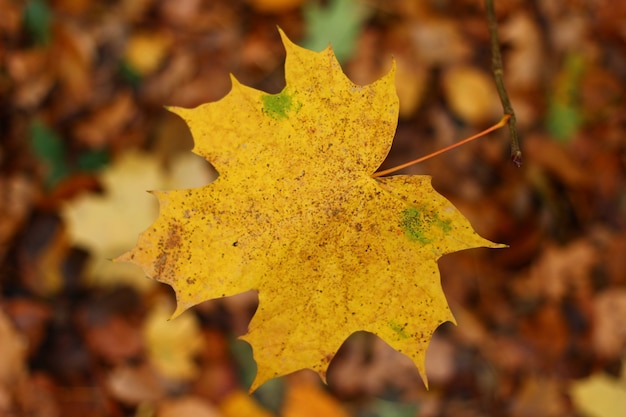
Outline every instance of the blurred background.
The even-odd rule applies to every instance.
[[[216,175],[208,163],[190,153],[193,141],[183,122],[165,110],[164,105],[193,106],[222,98],[230,90],[230,73],[243,83],[274,94],[284,88],[284,53],[277,25],[297,44],[319,51],[331,43],[348,76],[358,84],[370,83],[388,71],[395,58],[401,118],[392,151],[383,167],[390,167],[443,148],[496,122],[503,115],[490,72],[489,38],[482,0],[206,0],[142,0],[95,2],[84,0],[0,0],[0,416],[337,416],[380,417],[551,416],[612,417],[626,414],[626,102],[626,3],[603,0],[541,0],[496,2],[507,87],[518,118],[525,161],[519,170],[509,160],[508,130],[504,129],[402,172],[432,175],[433,185],[465,214],[482,236],[511,246],[505,250],[476,249],[448,255],[439,260],[443,287],[459,325],[442,324],[430,345],[427,361],[430,390],[426,390],[412,362],[369,333],[358,333],[349,338],[330,365],[328,387],[308,370],[270,381],[250,397],[245,393],[256,371],[249,346],[235,338],[244,333],[258,303],[255,293],[206,302],[170,322],[174,296],[170,288],[145,278],[136,267],[108,261],[134,246],[138,234],[157,217],[156,201],[145,190],[195,187],[209,183]]]

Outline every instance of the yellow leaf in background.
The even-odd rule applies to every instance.
[[[191,154],[174,159],[170,171],[166,172],[154,156],[136,152],[127,152],[103,171],[100,177],[104,190],[104,194],[83,194],[64,207],[62,212],[72,243],[85,248],[91,252],[91,262],[88,273],[94,284],[111,285],[123,282],[141,290],[149,287],[154,282],[146,279],[142,271],[134,265],[110,262],[110,259],[134,245],[138,235],[150,225],[158,215],[158,207],[157,200],[145,190],[164,189],[174,187],[195,187],[208,183],[211,179],[206,163],[196,156]]]
[[[158,161],[144,154],[130,152],[125,154],[102,172],[101,179],[105,193],[101,195],[95,194],[82,194],[63,208],[63,216],[67,224],[71,242],[87,249],[93,254],[89,274],[94,283],[109,284],[120,281],[130,283],[135,287],[145,289],[151,282],[142,278],[141,271],[129,265],[117,264],[108,261],[126,247],[131,247],[137,235],[153,221],[158,214],[158,206],[146,190],[157,188],[165,182],[164,174],[159,170]]]
[[[156,71],[166,57],[172,42],[171,36],[166,32],[140,32],[132,34],[126,46],[125,54],[125,58],[133,69],[142,75],[148,75]]]
[[[412,116],[423,101],[429,81],[427,69],[422,66],[414,65],[407,59],[400,55],[397,59],[396,85],[400,103],[399,114],[399,118],[407,118]]]
[[[445,70],[442,76],[442,81],[444,93],[450,109],[460,118],[465,122],[472,125],[480,125],[498,117],[501,112],[500,104],[498,98],[497,91],[494,86],[491,77],[485,72],[470,66],[458,65],[460,66],[453,66]]]
[[[161,299],[153,308],[145,322],[143,331],[150,361],[162,376],[175,380],[187,380],[193,378],[198,372],[197,366],[194,360],[196,355],[204,348],[204,339],[201,332],[199,323],[194,315],[187,315],[175,321],[168,321],[171,314],[171,305]]]
[[[447,253],[479,246],[499,247],[477,235],[463,216],[451,203],[432,189],[429,176],[372,177],[390,149],[398,118],[398,102],[394,85],[394,70],[371,85],[357,86],[345,77],[330,47],[317,54],[294,45],[281,33],[287,52],[285,89],[274,95],[243,86],[233,79],[232,91],[220,101],[189,109],[174,109],[188,124],[195,139],[194,152],[210,161],[219,173],[218,179],[205,187],[154,193],[160,201],[160,216],[142,235],[136,247],[117,260],[134,262],[142,267],[147,275],[174,287],[178,304],[174,316],[205,300],[232,295],[254,289],[259,292],[259,307],[243,339],[250,343],[259,369],[251,390],[271,378],[305,368],[314,369],[324,380],[328,364],[346,338],[358,330],[371,331],[411,358],[424,377],[425,352],[432,334],[440,323],[453,319],[441,287],[436,259]]]
[[[590,417],[623,417],[626,413],[626,362],[622,363],[622,379],[613,378],[602,374],[595,374],[588,378],[574,383],[570,391],[572,396],[573,401],[577,409]]]

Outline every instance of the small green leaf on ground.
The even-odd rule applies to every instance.
[[[303,43],[305,48],[317,51],[325,49],[330,43],[338,60],[341,64],[349,59],[354,51],[358,36],[362,29],[363,24],[370,13],[363,3],[357,0],[330,0],[324,8],[315,2],[310,2],[305,5],[304,10],[305,26],[307,30],[307,37]]]

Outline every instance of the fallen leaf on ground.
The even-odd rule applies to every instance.
[[[472,48],[458,26],[451,19],[436,18],[432,16],[418,17],[410,21],[411,40],[415,48],[420,61],[425,65],[431,66],[462,62],[470,56]]]
[[[20,385],[27,378],[26,361],[26,345],[20,334],[16,331],[11,323],[2,310],[0,310],[0,411],[0,415],[11,415],[18,405],[15,397]]]
[[[242,85],[233,79],[232,91],[222,100],[192,109],[172,109],[187,121],[195,139],[194,152],[210,161],[219,173],[218,179],[206,187],[154,193],[160,201],[160,218],[140,236],[137,246],[116,260],[139,264],[148,275],[175,288],[178,305],[173,317],[204,300],[233,295],[252,289],[259,291],[259,307],[243,339],[252,345],[259,370],[251,390],[271,378],[310,367],[324,379],[328,364],[346,338],[360,329],[372,332],[412,359],[424,378],[424,359],[430,337],[440,323],[454,320],[441,289],[437,260],[444,254],[469,248],[501,246],[479,237],[459,211],[432,188],[429,176],[372,177],[390,149],[398,118],[398,102],[394,85],[394,69],[375,83],[364,86],[355,85],[344,75],[330,47],[318,54],[298,47],[282,35],[287,52],[285,89],[274,96]]]
[[[523,89],[536,89],[540,82],[541,75],[544,70],[545,57],[543,55],[543,46],[545,41],[542,38],[541,29],[529,13],[523,12],[512,15],[499,29],[502,41],[511,45],[511,50],[504,56],[507,84],[512,86],[508,88]]]
[[[593,176],[588,175],[581,167],[580,160],[575,157],[567,148],[556,142],[547,135],[537,134],[532,133],[525,137],[525,158],[535,166],[563,183],[568,187],[574,189],[582,189],[591,187],[593,183]]]
[[[528,378],[522,382],[521,392],[512,406],[510,415],[513,417],[532,417],[536,416],[553,417],[560,417],[567,413],[564,399],[557,380],[546,378],[538,378],[534,376]]]
[[[116,137],[120,136],[123,132],[128,124],[137,117],[137,109],[130,92],[122,91],[114,96],[108,104],[99,108],[90,115],[80,118],[75,127],[73,133],[79,142],[91,149],[99,149],[105,146]]]
[[[12,324],[0,309],[0,339],[2,342],[0,345],[0,384],[5,384],[9,386],[13,384],[26,373],[25,362],[26,347],[25,342],[22,337],[14,328]]]
[[[554,301],[559,301],[573,292],[579,293],[588,292],[591,285],[590,278],[592,269],[598,261],[598,251],[589,240],[581,239],[572,242],[565,246],[558,246],[552,243],[546,244],[540,257],[531,266],[526,277],[513,283],[513,287],[520,296],[528,298],[547,298]]]
[[[192,396],[185,396],[185,397],[166,400],[159,404],[156,414],[156,417],[178,417],[183,416],[206,417],[222,417],[218,410],[208,402],[200,398]]]
[[[85,341],[90,350],[94,352],[96,356],[111,364],[122,364],[141,355],[143,346],[143,342],[140,334],[136,326],[132,325],[128,320],[118,316],[111,316],[100,323],[94,323],[86,326]]]
[[[165,183],[164,175],[159,169],[157,161],[144,154],[129,152],[101,173],[101,180],[105,191],[105,195],[89,194],[82,195],[63,208],[63,214],[72,242],[91,251],[92,257],[89,274],[94,283],[128,282],[137,288],[146,289],[151,282],[142,278],[141,271],[128,265],[112,263],[108,260],[125,247],[131,247],[137,236],[158,215],[158,207],[153,199],[145,190],[158,188]],[[122,217],[119,213],[126,213]]]
[[[194,315],[187,315],[176,321],[167,321],[171,314],[171,309],[168,302],[158,302],[153,308],[144,325],[144,336],[148,352],[148,356],[151,362],[162,376],[176,380],[188,380],[197,375],[198,369],[194,359],[204,347],[204,340],[200,329],[200,325]]]
[[[261,12],[272,13],[279,13],[298,8],[300,6],[304,3],[304,0],[246,0],[252,7]]]
[[[337,400],[317,385],[309,383],[295,383],[289,385],[286,394],[285,402],[281,414],[282,417],[315,417],[319,416],[332,417],[348,417],[349,415]]]
[[[126,404],[133,405],[138,405],[144,403],[153,403],[164,397],[166,393],[158,374],[153,367],[148,364],[144,364],[136,367],[122,365],[115,368],[107,375],[107,387],[112,396]]]
[[[602,357],[609,358],[619,358],[622,353],[626,350],[626,327],[624,324],[624,317],[626,317],[626,289],[614,288],[602,292],[595,297],[593,303],[593,322],[592,343],[596,353]]]
[[[429,79],[426,68],[417,63],[407,55],[403,56],[401,50],[396,56],[397,67],[396,80],[397,93],[399,97],[400,107],[399,114],[400,118],[410,118],[415,112],[421,103],[427,90]]]
[[[303,9],[303,13],[307,30],[307,37],[304,42],[305,48],[313,50],[322,50],[332,43],[334,52],[338,60],[342,62],[350,58],[355,49],[360,32],[370,12],[365,3],[358,0],[331,0],[326,3],[324,7],[314,2],[307,2]]]
[[[141,32],[133,34],[130,38],[126,46],[125,57],[129,65],[142,76],[148,75],[158,70],[160,66],[166,57],[172,42],[171,38],[167,32]]]
[[[193,155],[175,158],[169,173],[164,170],[157,159],[148,154],[136,152],[128,152],[104,170],[100,176],[105,193],[101,195],[93,194],[83,194],[64,207],[62,213],[66,223],[72,243],[87,249],[91,252],[92,258],[88,274],[94,284],[112,285],[116,283],[125,283],[141,290],[147,289],[153,281],[145,279],[141,270],[130,264],[114,263],[109,260],[135,243],[138,235],[154,221],[158,214],[158,205],[156,199],[145,191],[173,187],[189,187],[203,185],[210,181],[211,175],[201,159]]]
[[[272,417],[274,414],[265,409],[258,404],[255,399],[246,393],[240,390],[234,390],[220,403],[219,410],[224,417],[238,417],[242,416],[251,417]]]
[[[574,383],[571,389],[571,393],[574,404],[579,411],[590,417],[622,417],[626,408],[626,365],[622,364],[622,379],[613,378],[603,374],[595,374],[588,378]]]
[[[471,66],[463,65],[452,66],[444,71],[442,80],[444,93],[449,106],[452,112],[467,123],[473,125],[479,125],[497,117],[501,111],[496,89],[490,76],[485,72]]]
[[[10,243],[12,239],[19,231],[27,219],[31,208],[37,197],[37,191],[33,181],[25,176],[9,176],[0,178],[0,215],[3,220],[0,224],[0,260],[4,258],[7,252],[10,248]]]

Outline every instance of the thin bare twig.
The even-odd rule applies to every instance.
[[[503,81],[503,67],[497,28],[497,22],[495,13],[494,0],[485,0],[486,10],[490,41],[492,60],[492,69],[497,89],[503,109],[504,114],[511,116],[508,120],[511,142],[511,157],[513,162],[519,167],[522,162],[522,153],[520,148],[518,132],[516,128],[516,117]]]

